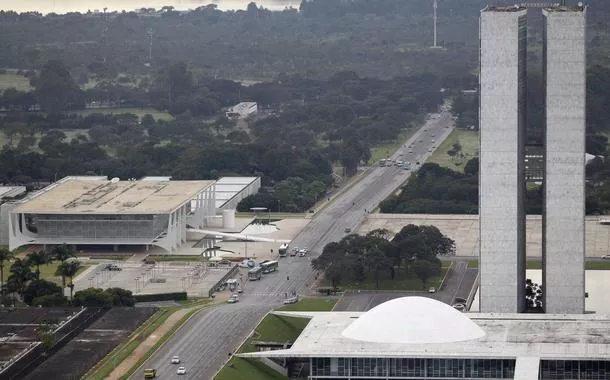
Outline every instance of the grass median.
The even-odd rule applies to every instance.
[[[167,320],[167,319],[175,310],[175,308],[166,308],[158,311],[154,314],[143,324],[132,333],[127,341],[120,345],[88,372],[82,379],[95,380],[103,380],[122,362],[129,357],[138,346],[163,323]]]
[[[128,372],[120,377],[121,380],[126,380],[132,375],[143,365],[145,361],[149,359],[165,342],[173,336],[180,327],[195,313],[201,310],[205,305],[191,310],[188,312],[176,323],[151,347],[128,371]],[[171,308],[175,311],[177,311],[176,308]]]

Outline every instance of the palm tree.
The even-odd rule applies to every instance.
[[[21,259],[16,259],[13,263],[10,268],[10,275],[8,281],[14,283],[15,287],[19,292],[22,296],[24,289],[28,282],[34,278],[34,273],[32,273],[30,265],[27,260]]]
[[[58,260],[62,263],[63,263],[68,259],[75,256],[73,247],[65,244],[61,244],[54,247],[50,255],[54,258],[52,259]]]
[[[62,263],[57,267],[56,275],[62,275],[62,281],[64,289],[65,287],[65,278],[69,276],[70,282],[69,286],[70,288],[70,299],[72,300],[74,284],[73,283],[73,278],[77,273],[81,266],[81,262],[74,260]]]
[[[41,251],[33,252],[27,254],[27,259],[29,264],[36,267],[35,278],[38,279],[40,278],[40,266],[48,263],[52,260],[49,255],[46,251],[42,250]]]
[[[4,271],[5,263],[10,262],[14,257],[14,253],[5,248],[0,248],[0,288],[3,295],[4,291]]]

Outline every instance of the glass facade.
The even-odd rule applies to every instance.
[[[610,362],[606,361],[599,361],[589,360],[583,361],[543,360],[540,363],[539,378],[545,380],[553,380],[557,379],[564,380],[578,380],[582,379],[601,380],[610,379]]]
[[[122,239],[139,238],[152,239],[158,236],[167,229],[169,218],[168,214],[153,215],[149,214],[87,215],[53,214],[28,214],[26,218],[27,229],[31,232],[36,233],[38,237],[57,238],[105,239]]]
[[[310,379],[399,379],[510,379],[514,378],[515,359],[443,359],[389,358],[385,359],[377,358],[312,358],[310,365]]]

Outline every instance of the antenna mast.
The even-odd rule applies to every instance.
[[[148,61],[146,64],[146,66],[150,66],[152,63],[152,53],[153,41],[153,37],[154,33],[152,28],[151,28],[147,30],[147,35],[149,39],[148,59]]]
[[[433,47],[435,48],[439,47],[437,45],[437,0],[434,0],[433,3],[433,25],[434,23],[433,30],[433,35],[434,33],[433,42]]]

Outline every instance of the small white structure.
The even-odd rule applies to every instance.
[[[242,102],[230,108],[226,112],[226,117],[230,119],[243,119],[248,117],[257,113],[257,102]]]

